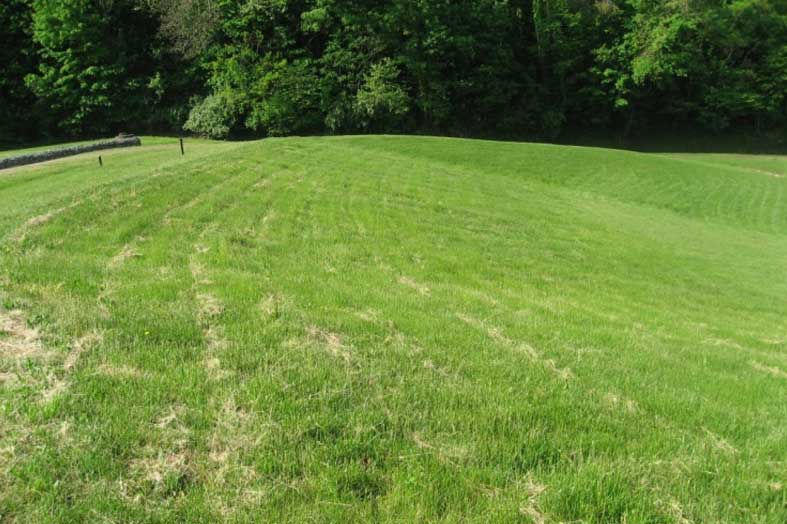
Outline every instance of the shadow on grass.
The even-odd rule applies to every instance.
[[[759,133],[751,131],[717,134],[712,134],[706,131],[691,132],[664,129],[637,136],[625,137],[601,133],[577,132],[569,132],[554,142],[558,145],[576,145],[628,150],[649,153],[703,153],[726,154],[775,155],[787,155],[787,130],[776,130]]]

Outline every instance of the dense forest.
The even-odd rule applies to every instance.
[[[626,135],[657,129],[699,130],[718,133],[740,128],[766,134],[787,130],[787,0],[1,0],[0,5],[0,142],[43,140],[57,137],[96,136],[119,132],[189,132],[212,137],[381,132],[552,139],[571,130],[589,129]]]

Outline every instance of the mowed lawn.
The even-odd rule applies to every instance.
[[[787,517],[787,157],[645,154],[599,149],[447,139],[383,136],[273,139],[235,144],[187,140],[183,158],[175,140],[147,138],[139,148],[99,153],[0,173],[0,523],[510,522],[537,523],[785,523]]]

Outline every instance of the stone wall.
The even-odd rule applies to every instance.
[[[42,151],[38,152],[4,158],[0,158],[0,169],[2,169],[41,162],[75,155],[100,150],[125,147],[140,146],[141,142],[139,138],[133,135],[120,137],[114,139],[92,143]]]

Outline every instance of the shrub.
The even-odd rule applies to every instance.
[[[356,96],[356,107],[363,119],[373,123],[381,123],[396,126],[410,109],[408,95],[399,82],[398,78],[400,73],[396,64],[391,59],[386,59],[381,62],[374,64],[364,80],[364,84],[359,90]]]
[[[227,137],[232,129],[236,122],[236,117],[233,112],[231,106],[223,96],[214,94],[197,101],[193,106],[186,122],[183,126],[184,130],[209,138],[218,139],[223,139]]]

